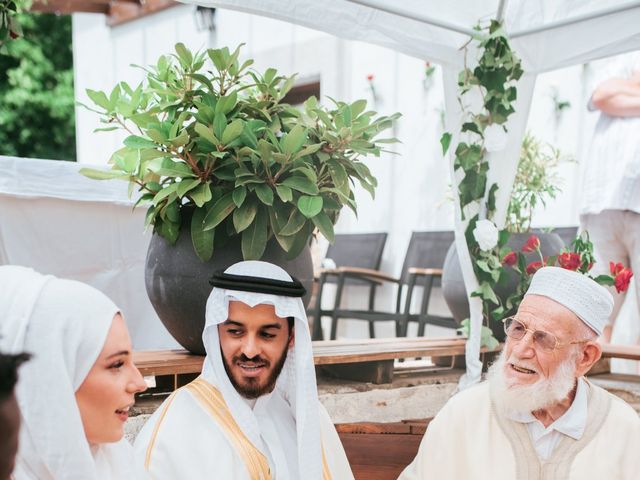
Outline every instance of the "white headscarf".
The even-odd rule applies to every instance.
[[[222,361],[218,331],[217,326],[228,319],[228,305],[230,300],[237,300],[252,307],[259,304],[274,304],[276,315],[283,318],[295,317],[295,346],[289,351],[285,364],[276,384],[275,391],[282,394],[289,404],[296,422],[298,457],[298,474],[294,477],[307,480],[320,480],[322,476],[322,457],[319,416],[319,407],[311,341],[305,310],[301,299],[277,295],[231,290],[214,287],[207,302],[206,311],[206,320],[203,336],[203,340],[207,355],[204,363],[203,374],[204,378],[219,389],[239,426],[255,447],[266,455],[266,450],[261,438],[257,419],[253,411],[230,382]],[[265,278],[284,281],[292,281],[291,276],[278,266],[269,263],[257,261],[243,261],[230,267],[224,272],[229,274]]]
[[[18,480],[32,479],[45,480],[126,480],[133,477],[131,473],[132,458],[131,447],[124,439],[116,443],[90,446],[85,435],[75,395],[102,350],[114,317],[120,310],[104,294],[83,283],[39,274],[31,269],[14,266],[0,266],[0,351],[12,353],[26,351],[33,355],[32,359],[21,367],[20,378],[15,390],[23,419],[20,437],[20,444],[14,478]]]

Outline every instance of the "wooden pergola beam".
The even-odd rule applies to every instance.
[[[110,26],[114,26],[137,19],[146,15],[150,14],[178,5],[177,1],[171,0],[34,0],[31,9],[32,12],[64,14],[81,13],[99,13],[107,15],[107,21]]]
[[[112,1],[107,23],[111,26],[116,26],[137,19],[141,17],[167,9],[179,4],[173,0],[146,0],[143,4],[131,2],[117,1]]]
[[[34,0],[30,10],[34,12],[45,13],[68,14],[81,12],[86,13],[96,13],[109,14],[110,0]]]

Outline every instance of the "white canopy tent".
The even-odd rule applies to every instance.
[[[525,74],[518,83],[517,109],[506,124],[510,137],[504,150],[490,153],[488,159],[490,166],[488,185],[498,183],[495,221],[500,229],[504,226],[509,198],[537,74],[633,50],[640,49],[640,1],[618,0],[406,0],[399,2],[391,0],[265,0],[180,0],[186,3],[237,10],[290,22],[349,39],[372,43],[443,65],[447,129],[453,136],[451,144],[456,146],[463,117],[457,98],[457,76],[464,64],[464,53],[461,47],[467,43],[475,25],[494,19],[501,19],[513,48],[522,61]],[[479,298],[471,298],[471,332],[466,351],[467,373],[462,382],[462,388],[480,380],[481,364],[479,359],[482,307]],[[466,226],[457,207],[455,223],[456,243],[467,291],[471,293],[478,287],[464,236]],[[450,155],[451,175],[453,180],[453,155]],[[469,54],[475,53],[472,45]]]

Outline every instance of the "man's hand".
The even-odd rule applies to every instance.
[[[640,116],[640,70],[636,70],[631,77],[627,79],[619,78],[611,78],[598,85],[591,98],[591,102],[595,108],[611,116],[624,117],[629,117]]]

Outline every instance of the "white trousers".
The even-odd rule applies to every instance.
[[[604,273],[609,273],[609,261],[620,262],[633,269],[635,290],[630,293],[636,295],[636,300],[640,300],[640,271],[640,214],[626,210],[605,210],[598,214],[587,214],[580,217],[582,230],[586,230],[589,234],[590,238],[594,245],[596,264],[593,271],[597,274]],[[614,308],[610,320],[613,325],[627,294],[617,294],[611,286],[614,299]],[[634,318],[637,322],[640,317],[640,312],[636,312]]]

